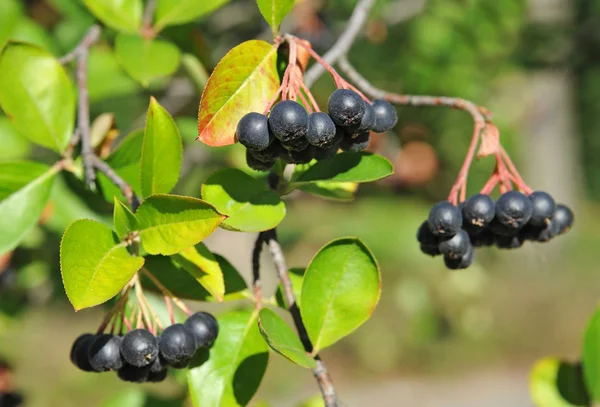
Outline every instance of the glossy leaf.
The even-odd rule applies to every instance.
[[[177,182],[179,177],[182,159],[182,144],[178,129],[169,113],[152,97],[148,111],[141,158],[141,189],[144,197],[154,194],[170,192]]]
[[[12,250],[35,225],[48,201],[57,169],[39,163],[23,161],[0,163],[0,231],[0,254]]]
[[[304,276],[301,297],[301,314],[314,348],[315,353],[345,337],[361,325],[371,316],[380,297],[381,283],[379,268],[375,259],[369,249],[358,238],[343,238],[327,243],[314,257],[308,267]]]
[[[387,159],[381,156],[365,152],[360,153],[341,153],[331,158],[323,160],[317,162],[300,175],[293,183],[298,184],[319,182],[322,184],[328,183],[353,182],[361,183],[374,181],[388,176],[393,173],[393,166]]]
[[[275,192],[268,188],[266,184],[258,180],[238,169],[229,168],[217,172],[210,176],[202,186],[202,198],[212,204],[222,213],[229,217],[223,222],[222,227],[232,230],[248,232],[257,232],[272,229],[282,221],[285,215],[285,204]]]
[[[222,271],[219,263],[213,255],[204,244],[198,244],[182,251],[178,254],[174,256],[176,262],[185,270],[219,302],[223,301],[225,290],[225,285]]]
[[[588,389],[594,401],[600,401],[600,309],[598,307],[589,321],[584,335],[583,348],[583,363],[585,376],[585,380]]]
[[[176,296],[183,299],[188,299],[200,301],[215,302],[217,301],[206,289],[199,284],[197,280],[178,263],[174,257],[158,256],[147,256],[145,266],[159,281],[163,285]],[[249,296],[246,282],[237,270],[224,258],[217,254],[213,254],[222,271],[225,288],[224,300],[238,300]],[[157,287],[147,278],[142,275],[142,283],[145,288],[158,292]]]
[[[265,108],[280,86],[280,80],[276,65],[277,59],[276,48],[267,42],[256,40],[251,40],[238,45],[227,53],[213,71],[204,90],[200,104],[198,126],[199,140],[210,146],[222,146],[234,143],[237,123],[248,112],[263,112]]]
[[[271,27],[275,38],[278,35],[279,27],[286,15],[290,12],[294,5],[294,0],[256,0],[261,13],[267,22]]]
[[[150,254],[173,255],[198,243],[210,235],[219,225],[225,217],[217,212],[213,206],[197,198],[168,195],[152,195],[142,202],[136,213],[138,221],[138,228],[144,249]]]
[[[53,55],[35,46],[23,43],[10,43],[5,46],[0,55],[0,106],[21,134],[33,142],[61,153],[65,149],[73,132],[75,117],[75,96],[73,86],[63,67]]]
[[[137,32],[141,25],[143,4],[141,0],[83,0],[83,2],[94,15],[106,25],[116,30],[124,32]]]
[[[306,268],[292,268],[288,270],[289,277],[292,284],[293,291],[297,306],[300,307],[301,303],[301,296],[303,280]],[[287,309],[288,305],[283,288],[282,284],[280,282],[275,293],[275,298],[277,305],[283,308]]]
[[[136,81],[122,69],[122,65],[118,61],[113,48],[101,43],[94,46],[90,51],[88,66],[88,89],[91,102],[115,98],[122,98],[138,92],[141,88],[140,84]]]
[[[218,317],[219,327],[219,335],[211,349],[198,352],[192,362],[188,374],[188,382],[192,403],[196,407],[229,407],[246,406],[257,391],[268,364],[268,347],[261,335],[258,328],[256,311],[241,310],[227,313]]]
[[[137,34],[119,34],[115,41],[115,51],[117,59],[127,73],[133,78],[140,82],[144,86],[148,86],[152,80],[173,74],[179,66],[181,54],[178,48],[169,41],[156,39],[146,39]]]
[[[66,293],[75,310],[79,310],[101,304],[111,299],[130,281],[133,276],[144,264],[144,259],[140,257],[135,257],[130,254],[124,244],[120,242],[110,229],[98,222],[86,219],[82,219],[75,222],[66,229],[61,242],[60,253],[60,261],[62,277]]]
[[[354,199],[354,196],[358,187],[358,183],[350,182],[331,183],[327,182],[317,182],[302,184],[297,188],[315,196],[331,200],[340,201],[350,201]]]
[[[316,361],[307,354],[298,336],[286,322],[278,315],[270,309],[265,308],[260,311],[258,323],[260,331],[267,344],[276,352],[292,362],[307,368],[316,368]]]
[[[119,239],[123,239],[127,234],[137,229],[137,221],[134,215],[129,208],[115,197],[114,200],[113,221],[115,230]]]
[[[537,362],[532,370],[530,380],[530,391],[533,402],[538,407],[564,407],[589,406],[589,398],[587,394],[580,365],[561,361],[554,358],[547,358]]]
[[[166,26],[184,24],[195,20],[212,12],[230,1],[231,0],[213,0],[209,1],[187,0],[180,0],[176,1],[170,0],[158,0],[155,13],[155,29],[160,30]]]
[[[117,174],[123,178],[132,188],[136,194],[141,195],[140,168],[140,164],[144,133],[142,129],[137,129],[128,134],[118,146],[105,160]],[[107,201],[112,202],[115,196],[121,200],[125,200],[125,198],[119,189],[102,173],[98,173],[98,181],[103,195]]]
[[[4,116],[0,116],[0,144],[2,147],[0,150],[0,161],[15,160],[27,157],[32,148],[32,144],[24,137],[20,134],[10,120]]]

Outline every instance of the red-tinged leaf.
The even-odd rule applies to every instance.
[[[483,131],[482,136],[481,142],[477,156],[479,158],[488,156],[497,153],[500,143],[500,133],[498,128],[495,124],[488,123]]]
[[[198,128],[199,140],[210,146],[223,146],[233,144],[235,140],[235,131],[237,124],[241,117],[250,112],[263,112],[265,108],[277,91],[280,85],[280,80],[276,66],[277,56],[276,47],[266,42],[257,40],[252,40],[243,43],[230,50],[219,63],[210,77],[205,88],[200,102]]]

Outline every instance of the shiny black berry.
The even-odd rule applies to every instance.
[[[495,243],[498,248],[503,249],[514,249],[518,248],[522,246],[525,240],[521,234],[518,234],[514,236],[499,236],[501,235],[496,236],[496,241]]]
[[[547,242],[551,240],[559,234],[559,227],[558,223],[552,218],[548,223],[542,226],[536,226],[529,224],[524,227],[519,234],[522,237],[527,240],[539,242]]]
[[[558,234],[563,234],[569,231],[573,224],[574,218],[573,212],[566,205],[558,204],[553,219],[557,223],[558,229]]]
[[[150,373],[150,366],[139,367],[124,363],[123,367],[117,371],[117,376],[122,380],[127,382],[142,383],[147,381]]]
[[[556,204],[553,198],[548,193],[541,191],[535,191],[528,196],[528,197],[532,204],[532,214],[529,223],[535,226],[545,226],[553,216],[556,209]]]
[[[266,149],[269,146],[273,139],[269,131],[267,116],[259,113],[252,112],[244,115],[238,123],[236,133],[237,138],[240,143],[250,150],[259,151]]]
[[[474,248],[470,245],[466,254],[460,257],[456,258],[451,258],[444,255],[444,262],[447,268],[453,270],[461,269],[465,269],[472,265],[474,258]]]
[[[94,371],[89,361],[88,354],[91,343],[95,340],[96,336],[90,333],[86,333],[79,336],[74,342],[71,349],[70,354],[70,359],[73,364],[83,371],[90,372]]]
[[[173,324],[165,329],[162,333],[159,339],[159,349],[160,355],[169,365],[177,366],[188,362],[193,355],[196,349],[196,343],[195,338],[190,331],[185,328],[183,324]]]
[[[259,171],[269,171],[275,163],[276,159],[270,160],[262,160],[257,158],[251,150],[246,150],[246,162],[249,167],[254,170]]]
[[[302,151],[306,149],[309,145],[308,141],[305,137],[301,137],[303,138],[294,139],[283,142],[280,143],[283,147],[283,148],[289,151]]]
[[[528,222],[531,217],[533,208],[530,200],[525,195],[518,191],[513,190],[505,193],[496,201],[496,217],[500,223],[514,229],[518,229],[524,226]]]
[[[424,221],[420,226],[417,232],[417,239],[420,244],[420,248],[422,252],[431,256],[436,256],[441,254],[439,247],[439,238],[433,234],[429,228],[427,221]]]
[[[161,382],[165,380],[168,372],[166,368],[162,370],[157,372],[153,372],[151,371],[148,373],[147,382],[152,382],[156,383],[157,382]]]
[[[358,125],[361,121],[365,113],[366,105],[362,97],[352,90],[342,89],[338,89],[330,95],[328,102],[328,107],[329,115],[335,124],[344,127],[348,127]]]
[[[307,148],[301,151],[290,151],[286,150],[281,157],[286,163],[293,164],[305,164],[310,162],[314,157],[315,147],[310,145]]]
[[[348,129],[350,133],[360,133],[367,132],[372,130],[375,124],[375,115],[373,107],[369,104],[365,102],[365,112],[359,124],[354,126],[352,126]]]
[[[463,229],[459,229],[455,235],[446,239],[443,239],[439,244],[439,249],[442,254],[446,257],[454,259],[461,258],[466,254],[471,246],[469,235]]]
[[[488,229],[496,236],[515,236],[519,233],[520,229],[515,228],[511,226],[506,225],[500,222],[496,216],[488,226]]]
[[[291,100],[284,100],[274,105],[269,116],[268,120],[270,132],[281,141],[284,142],[306,136],[308,129],[308,115],[303,106],[296,102]]]
[[[219,329],[217,320],[210,314],[205,312],[197,312],[189,317],[184,324],[185,328],[191,333],[195,340],[196,348],[207,347],[211,346],[217,337]]]
[[[379,99],[372,101],[371,105],[374,115],[374,124],[372,128],[373,132],[382,133],[391,130],[397,123],[398,118],[396,111],[392,105],[388,102],[384,100]]]
[[[159,356],[154,360],[150,366],[150,373],[157,373],[167,368],[170,365],[160,356],[160,352],[159,351]],[[158,337],[157,340],[160,341],[160,337]]]
[[[123,366],[123,360],[120,353],[120,346],[122,341],[122,337],[109,334],[103,334],[97,336],[91,344],[88,351],[89,362],[94,371],[99,372],[117,370]]]
[[[477,194],[470,197],[464,204],[462,208],[463,219],[463,223],[474,227],[474,229],[483,228],[489,224],[493,219],[495,215],[495,202],[487,195],[481,194]]]
[[[342,140],[340,144],[341,149],[346,152],[359,152],[364,150],[368,147],[370,140],[370,132],[367,131],[362,133],[351,135],[346,135]]]
[[[142,367],[149,366],[155,359],[158,355],[158,345],[156,337],[146,329],[136,329],[127,333],[123,338],[121,345],[121,354],[125,362],[135,367]]]
[[[336,139],[336,126],[328,114],[321,112],[316,112],[309,115],[308,122],[309,120],[308,131],[306,137],[307,141],[313,146],[321,148],[326,148],[332,146]]]
[[[433,234],[437,236],[448,237],[454,236],[461,228],[463,220],[461,212],[458,208],[447,201],[442,201],[435,204],[429,213],[428,222],[429,227]]]
[[[319,161],[325,159],[333,157],[336,155],[339,148],[338,144],[334,145],[334,146],[326,148],[319,148],[315,147],[314,152],[314,158]]]

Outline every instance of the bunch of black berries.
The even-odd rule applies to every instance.
[[[536,191],[527,196],[520,192],[512,190],[505,193],[495,202],[487,195],[483,194],[474,195],[458,206],[446,201],[439,202],[431,209],[428,219],[419,228],[417,236],[422,252],[432,256],[443,255],[445,264],[450,269],[462,269],[470,266],[474,258],[474,248],[478,247],[495,246],[502,249],[513,249],[521,247],[525,241],[546,242],[569,231],[574,221],[574,214],[567,206],[555,203],[554,199],[546,192]]]
[[[83,334],[76,339],[71,349],[70,358],[74,365],[85,372],[97,372],[116,371],[119,378],[124,381],[140,383],[147,382],[161,382],[167,377],[167,367],[178,369],[187,367],[197,350],[211,346],[217,337],[218,333],[218,324],[216,320],[210,313],[198,312],[189,317],[184,324],[174,324],[165,328],[158,337],[145,329],[133,329],[123,336],[108,334]]]
[[[328,103],[329,113],[317,112],[308,114],[303,106],[293,100],[284,100],[275,104],[271,110],[269,116],[255,112],[246,114],[238,123],[236,133],[238,141],[247,148],[246,157],[248,166],[258,171],[267,171],[273,166],[277,158],[281,158],[288,164],[302,164],[310,162],[313,158],[320,160],[334,156],[340,148],[344,151],[357,152],[364,150],[369,144],[370,132],[385,132],[394,127],[397,122],[397,114],[391,104],[384,100],[376,100],[369,104],[356,92],[346,89],[338,89],[330,95]]]

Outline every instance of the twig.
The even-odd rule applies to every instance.
[[[346,54],[353,44],[364,25],[371,9],[376,0],[359,0],[346,26],[344,31],[333,46],[323,55],[323,60],[330,64],[335,64],[339,58]],[[304,81],[308,87],[311,87],[321,75],[325,72],[325,68],[319,64],[315,64],[305,73]]]
[[[273,229],[265,232],[261,232],[262,238],[268,244],[269,250],[283,287],[284,294],[288,307],[289,311],[292,316],[295,326],[306,352],[313,353],[313,346],[301,318],[300,311],[296,302],[292,283],[290,279],[288,269],[282,249],[277,239],[276,230]],[[317,363],[317,367],[313,369],[313,374],[319,386],[326,407],[338,407],[338,402],[336,393],[325,363],[320,359],[319,355],[315,355],[315,359]]]
[[[259,233],[255,242],[252,254],[252,264],[253,282],[253,286],[254,298],[258,307],[260,306],[262,298],[262,293],[260,275],[260,254],[261,256],[264,241],[261,233]]]
[[[169,297],[182,311],[188,315],[191,315],[191,312],[187,306],[177,297],[160,282],[150,271],[145,268],[140,269],[152,282],[161,292],[165,297]]]
[[[79,42],[73,50],[58,59],[61,64],[66,64],[76,59],[78,55],[84,52],[88,52],[90,47],[98,41],[100,37],[101,31],[101,27],[98,25],[93,25],[86,33],[82,40]]]
[[[146,38],[150,38],[155,35],[152,26],[152,22],[156,5],[156,0],[147,0],[145,9],[143,14],[142,33]]]
[[[113,184],[119,188],[127,200],[133,211],[135,212],[139,206],[139,199],[135,194],[131,186],[117,174],[115,170],[108,164],[102,160],[94,154],[91,159],[93,164],[93,167],[104,174]]]

